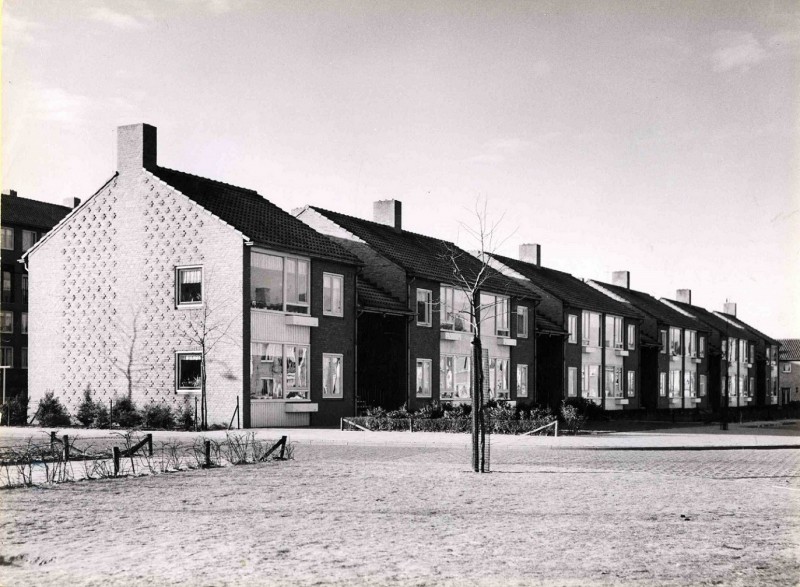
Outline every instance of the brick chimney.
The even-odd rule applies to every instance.
[[[156,168],[157,162],[157,128],[150,125],[141,123],[132,125],[120,126],[117,130],[117,170],[121,173],[128,171],[138,171],[143,168],[148,169]]]
[[[17,191],[15,190],[10,190],[6,193],[2,194],[3,196],[10,197],[17,197]]]
[[[541,265],[541,244],[529,243],[527,244],[520,244],[518,254],[519,260],[525,262],[534,264],[540,267]]]
[[[73,209],[78,207],[81,203],[81,199],[79,198],[69,197],[71,198],[65,198],[63,201],[63,205],[67,207],[73,208]]]
[[[691,289],[680,289],[676,291],[676,301],[692,305],[692,300]]]
[[[630,289],[630,271],[613,271],[612,274],[612,285],[623,287],[626,289]]]
[[[402,202],[393,199],[376,201],[373,204],[373,220],[378,223],[393,227],[398,231],[402,230]]]
[[[736,318],[737,310],[737,304],[734,302],[726,301],[723,306],[723,312],[732,316]]]

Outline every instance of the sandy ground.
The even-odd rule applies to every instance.
[[[629,584],[652,585],[795,585],[800,583],[800,449],[691,452],[552,450],[523,443],[493,443],[491,475],[469,473],[467,448],[452,441],[414,445],[297,443],[294,461],[114,480],[93,481],[0,492],[0,582],[4,585],[423,585],[586,585]]]

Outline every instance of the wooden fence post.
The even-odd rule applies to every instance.
[[[56,436],[56,432],[51,430],[50,435],[50,449],[51,453],[54,452],[55,448]]]
[[[281,446],[280,459],[283,460],[285,456],[286,445],[287,441],[287,436],[282,436],[281,441]]]
[[[197,419],[198,397],[195,397],[194,420],[194,428],[196,432],[198,428],[197,423],[198,425]]]
[[[68,435],[64,435],[63,438],[63,447],[64,462],[69,461],[70,454],[69,453],[69,448],[70,448]]]
[[[119,447],[114,446],[113,449],[114,471],[114,475],[117,476],[119,472],[120,468],[120,451]]]
[[[110,399],[109,402],[110,406],[109,413],[109,429],[113,423],[113,399]]]
[[[153,456],[153,446],[152,433],[148,433],[146,436],[148,448],[148,452],[149,456]]]
[[[237,429],[240,429],[240,415],[239,402],[239,398],[237,395],[237,405],[236,409],[237,421]]]
[[[204,444],[205,452],[205,468],[210,468],[211,466],[210,447],[210,440],[205,440]]]

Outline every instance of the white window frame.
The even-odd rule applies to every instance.
[[[449,330],[457,332],[471,332],[472,328],[471,307],[468,294],[459,288],[447,285],[440,285],[440,328],[443,330]],[[466,299],[467,306],[464,310],[456,311],[456,298],[458,294],[463,295]],[[461,328],[456,328],[456,314],[459,318]]]
[[[705,358],[705,354],[706,338],[705,336],[699,336],[699,340],[698,355],[699,358]]]
[[[22,231],[22,250],[26,251],[36,244],[37,240],[37,233],[38,232],[24,229]],[[26,236],[29,236],[31,243],[26,247]]]
[[[667,372],[661,371],[659,374],[659,397],[667,397]]]
[[[471,400],[472,369],[471,357],[468,355],[446,354],[440,354],[440,391],[439,396],[441,401],[467,401]],[[467,382],[466,389],[461,389],[462,395],[458,395],[459,391],[456,379],[458,366],[461,362],[465,362],[467,367]],[[453,367],[453,371],[452,375],[449,387],[448,382],[446,365],[448,359],[452,359]]]
[[[11,346],[2,346],[0,349],[0,366],[6,366],[10,368],[14,368],[14,361],[13,354],[14,348]],[[3,361],[3,357],[6,351],[8,351],[9,361],[7,365]]]
[[[786,362],[782,364],[781,372],[783,373],[787,373],[787,374],[792,372],[792,364],[787,362]]]
[[[510,400],[510,361],[508,358],[496,357],[489,357],[489,379],[489,399],[502,400]],[[505,369],[501,368],[501,362]],[[505,377],[501,377],[501,372]]]
[[[417,288],[416,291],[416,322],[417,326],[430,327],[432,326],[432,291],[427,289]],[[419,313],[421,303],[424,304],[425,315],[421,321]],[[423,299],[420,299],[421,294]]]
[[[749,376],[748,390],[747,388],[748,393],[748,397],[754,397],[755,393],[755,379],[752,375],[750,378]]]
[[[660,329],[659,332],[661,347],[661,351],[660,349],[661,354],[668,354],[670,349],[669,340],[669,334],[668,330]]]
[[[517,364],[516,373],[516,394],[517,398],[523,397],[526,398],[528,397],[528,365],[524,364]],[[521,384],[519,383],[524,380],[524,393],[523,393]]]
[[[606,348],[619,349],[624,349],[624,342],[622,339],[624,331],[623,328],[623,318],[621,317],[607,314],[605,317],[605,328],[604,345]],[[609,335],[609,323],[611,326],[611,332]]]
[[[432,398],[432,359],[416,358],[416,370],[415,375],[416,379],[415,390],[415,394],[417,398]],[[420,383],[420,372],[422,375],[421,386]],[[425,391],[425,384],[427,383],[427,393]],[[426,381],[426,365],[427,367],[427,382]]]
[[[614,384],[615,388],[610,390],[605,388],[605,398],[624,398],[624,391],[622,378],[623,374],[622,366],[605,365],[604,373],[604,383],[608,381],[608,377],[609,373],[613,373],[614,377]]]
[[[510,337],[511,333],[510,326],[510,297],[484,292],[480,293],[480,317],[482,321],[488,318],[488,310],[491,309],[491,335],[499,337]],[[501,314],[498,309],[504,310]]]
[[[701,397],[705,397],[707,393],[707,377],[703,374],[699,374],[699,378],[698,383],[699,383],[698,396]]]
[[[601,379],[603,376],[601,365],[597,364],[582,364],[581,380],[581,386],[582,396],[591,399],[601,399],[602,395],[602,384]],[[591,369],[595,369],[596,373],[596,388],[593,392],[590,385],[592,379],[591,374]]]
[[[627,350],[636,350],[636,324],[627,324]]]
[[[0,333],[5,334],[14,334],[14,312],[10,310],[2,310],[0,313]],[[9,326],[8,330],[5,329],[6,320],[7,316],[9,318],[8,322]]]
[[[199,308],[203,306],[205,297],[204,271],[202,265],[187,265],[183,266],[175,266],[175,300],[176,308],[180,309],[185,308]],[[180,297],[181,273],[185,271],[190,271],[194,270],[200,270],[200,301],[193,301],[181,302]]]
[[[255,343],[260,350],[259,361],[262,364],[270,361],[264,359],[264,350],[269,345],[275,345],[280,348],[281,356],[281,371],[280,380],[282,397],[278,398],[258,397],[250,398],[263,401],[310,401],[311,387],[311,347],[309,344],[297,343],[290,343],[274,341],[260,342]],[[289,378],[287,356],[287,348],[295,348],[295,361],[297,362],[297,349],[301,348],[305,349],[306,365],[306,386],[301,386],[297,385],[297,378],[295,372],[295,383],[291,388],[289,385]],[[275,376],[260,376],[259,380],[269,379],[276,380]],[[302,397],[287,397],[291,393],[299,393]]]
[[[248,292],[249,302],[252,309],[264,312],[298,315],[311,315],[311,275],[312,269],[310,259],[303,257],[265,250],[253,250],[251,253],[251,289],[252,287],[252,255],[256,254],[282,258],[282,309],[259,308],[254,305],[255,301],[253,298],[252,292]],[[288,301],[288,270],[287,268],[289,259],[297,262],[299,268],[299,263],[305,263],[307,267],[306,278],[306,288],[307,302],[293,301]],[[305,311],[288,310],[288,306],[300,307]]]
[[[524,306],[518,306],[516,314],[517,318],[517,338],[528,338],[528,334],[529,314],[528,308]],[[520,324],[524,325],[524,329],[520,328]]]
[[[343,317],[344,301],[344,275],[338,274],[323,272],[323,316]],[[333,293],[335,290],[334,284],[338,281],[340,307],[338,311],[333,307],[333,302],[334,298]],[[327,309],[325,301],[325,280],[330,280],[330,299],[331,307]]]
[[[343,399],[343,390],[344,368],[343,354],[329,353],[323,353],[322,360],[322,399]],[[340,367],[338,377],[336,389],[338,389],[338,393],[330,393],[326,392],[326,369],[330,360],[335,360],[338,359]]]
[[[578,338],[577,329],[578,319],[577,315],[571,314],[567,314],[568,334],[568,343],[574,344],[578,344]]]
[[[669,397],[674,399],[682,397],[682,390],[681,388],[682,384],[681,369],[674,369],[669,371],[669,380],[668,393]]]
[[[577,397],[577,367],[568,367],[567,394],[568,397]]]
[[[582,346],[589,346],[593,348],[600,348],[604,343],[602,333],[602,317],[601,313],[584,310],[582,313],[582,317],[581,340]],[[590,335],[592,316],[597,316],[597,326],[596,330],[597,338],[597,344],[593,346]]]
[[[202,363],[203,359],[201,351],[193,350],[195,351],[175,351],[175,391],[180,394],[193,393],[201,393],[202,389],[202,377],[203,365]],[[199,357],[201,370],[200,373],[201,380],[197,388],[182,388],[180,385],[180,361],[182,356],[187,356],[190,355],[194,355]]]
[[[697,355],[697,335],[696,331],[690,330],[686,329],[688,330],[684,330],[684,347],[683,352],[686,357],[695,358]]]
[[[2,236],[0,236],[0,247],[4,250],[14,250],[14,227],[2,227]],[[10,240],[10,247],[8,245]]]
[[[28,283],[29,285],[28,277],[28,273],[22,275],[20,280],[21,286],[21,293],[23,303],[28,301],[29,290]],[[12,290],[13,288],[13,282],[12,284]]]
[[[683,338],[683,334],[680,328],[674,327],[670,327],[669,334],[669,354],[673,357],[678,357],[682,355],[684,343]],[[676,341],[677,343],[677,349],[676,346]]]
[[[636,389],[636,372],[633,370],[627,370],[627,397],[635,397]]]

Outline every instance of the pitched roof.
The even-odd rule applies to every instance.
[[[356,257],[337,244],[269,201],[255,191],[162,167],[157,167],[151,170],[153,174],[238,230],[257,244],[306,255],[357,265],[362,264]]]
[[[548,319],[537,311],[535,317],[535,331],[551,334],[566,334],[566,330]]]
[[[0,200],[0,217],[3,226],[22,225],[45,230],[49,230],[57,224],[70,212],[72,208],[32,199],[3,194]]]
[[[707,326],[695,318],[687,316],[675,310],[648,293],[593,280],[596,284],[625,299],[640,311],[667,325],[694,330],[706,330]]]
[[[746,323],[739,318],[735,316],[721,312],[715,312],[716,314],[725,316],[741,325],[756,337],[764,340],[770,344],[776,344],[778,341],[761,332],[755,328]]]
[[[673,300],[667,300],[672,304],[692,314],[712,329],[716,330],[726,336],[729,335],[738,338],[755,341],[757,337],[741,326],[732,321],[728,321],[721,316],[702,307],[686,303]]]
[[[412,312],[401,302],[362,276],[359,276],[357,280],[357,292],[358,304],[361,309],[368,311],[374,311],[385,312],[395,314],[412,314]]]
[[[473,280],[484,267],[480,260],[450,242],[405,230],[399,230],[386,225],[327,210],[314,206],[309,207],[315,211],[323,215],[362,240],[381,255],[404,269],[409,275],[447,284],[460,285],[454,270],[454,263],[467,279]],[[537,300],[540,296],[486,265],[488,276],[485,282],[486,291]]]
[[[779,353],[780,360],[793,361],[800,361],[800,339],[778,339],[778,341],[781,346]]]
[[[522,275],[536,285],[562,301],[568,306],[635,318],[642,318],[641,313],[629,305],[618,301],[604,294],[588,284],[568,273],[540,266],[501,255],[493,254],[493,257],[517,273]]]

